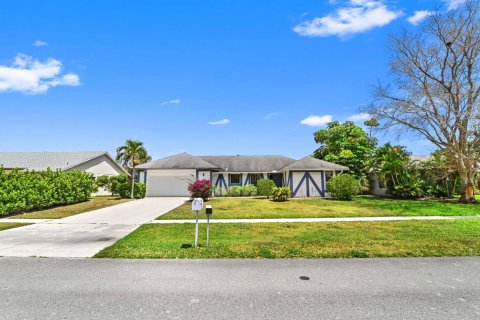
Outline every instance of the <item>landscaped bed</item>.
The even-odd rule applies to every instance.
[[[453,201],[429,200],[397,200],[367,196],[362,196],[352,201],[340,201],[332,199],[319,198],[297,199],[292,199],[286,202],[276,202],[266,199],[242,198],[222,198],[214,199],[208,202],[214,209],[213,219],[234,219],[257,218],[305,218],[356,217],[387,216],[459,216],[480,215],[480,205],[464,204],[458,204]],[[194,218],[190,203],[185,204],[158,218],[163,220],[188,219]]]
[[[454,221],[402,221],[380,222],[304,223],[217,224],[211,226],[211,239],[210,248],[205,248],[205,224],[200,225],[200,242],[203,246],[198,249],[192,248],[194,236],[194,224],[185,224],[160,225],[154,224],[144,225],[116,243],[98,253],[95,257],[108,258],[308,258],[333,257],[337,258],[362,257],[413,257],[436,256],[472,256],[480,254],[480,220],[456,220]]]
[[[93,197],[89,201],[68,205],[56,207],[44,210],[36,211],[10,217],[10,219],[58,219],[94,210],[103,208],[130,201],[130,199],[122,199],[116,196],[99,196]]]
[[[0,222],[0,231],[1,231],[18,227],[29,225],[30,224],[22,223],[4,223]]]

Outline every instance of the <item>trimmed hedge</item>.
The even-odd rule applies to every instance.
[[[0,216],[5,215],[13,214],[25,211],[43,209],[58,205],[63,205],[76,203],[88,200],[95,187],[93,176],[89,173],[78,171],[65,172],[48,170],[39,172],[14,170],[8,174],[3,168],[0,168]]]

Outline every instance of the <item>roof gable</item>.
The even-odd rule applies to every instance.
[[[307,156],[283,168],[283,170],[316,170],[339,171],[346,171],[350,169],[344,166],[311,157],[312,156]]]

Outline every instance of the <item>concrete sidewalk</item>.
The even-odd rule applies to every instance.
[[[187,198],[147,198],[133,201],[61,219],[43,221],[35,224],[11,229],[0,232],[0,256],[21,257],[35,256],[40,257],[91,257],[104,248],[112,244],[134,230],[140,225],[146,223],[184,203]],[[9,219],[13,222],[23,222],[28,219]],[[25,221],[28,224],[34,221]]]
[[[222,224],[227,223],[315,223],[338,222],[351,222],[374,221],[399,221],[422,220],[455,220],[476,219],[480,219],[480,215],[475,216],[428,216],[392,217],[362,217],[340,218],[292,218],[270,219],[210,219],[210,223]],[[154,220],[148,223],[153,224],[174,224],[195,223],[195,219],[189,219],[187,220]],[[207,223],[207,219],[200,219],[198,223]]]

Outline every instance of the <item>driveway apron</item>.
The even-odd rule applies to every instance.
[[[188,199],[177,197],[163,197],[161,198],[146,198],[125,203],[64,218],[7,230],[0,232],[0,256],[23,257],[91,257],[104,248],[111,245],[143,224],[151,221],[157,217],[183,204]]]

